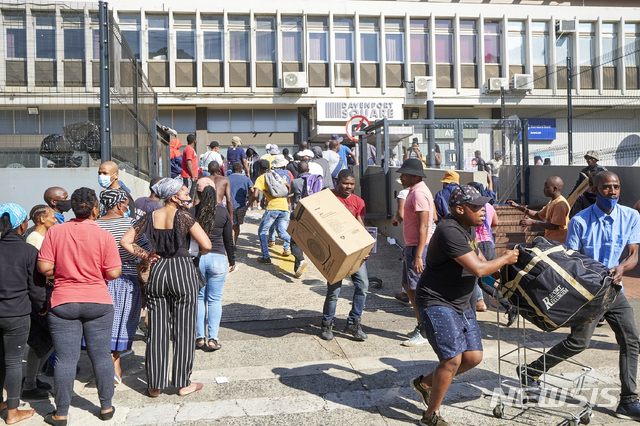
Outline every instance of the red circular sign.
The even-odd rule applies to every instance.
[[[357,131],[364,127],[368,127],[371,123],[365,116],[359,115],[355,115],[347,121],[346,126],[346,134],[349,139],[356,142],[359,140],[351,135],[353,124],[356,124],[355,130]]]

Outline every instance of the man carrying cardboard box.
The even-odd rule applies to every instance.
[[[350,276],[355,288],[352,305],[344,332],[353,336],[356,340],[363,341],[368,337],[361,329],[361,318],[364,307],[369,284],[366,265],[364,261],[359,270]],[[336,183],[336,189],[332,191],[336,196],[349,211],[360,223],[364,227],[364,218],[366,209],[364,201],[353,193],[355,185],[355,179],[353,174],[348,168],[339,172]],[[323,309],[323,316],[321,337],[326,340],[333,340],[334,317],[338,298],[341,291],[342,279],[334,284],[327,283],[327,293]],[[369,256],[365,256],[366,262]]]

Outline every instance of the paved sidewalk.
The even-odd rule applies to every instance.
[[[222,349],[213,353],[197,352],[192,379],[206,383],[203,390],[186,397],[179,397],[175,388],[168,389],[155,400],[146,395],[143,340],[134,342],[134,353],[123,358],[123,383],[116,387],[114,401],[117,410],[113,421],[103,422],[98,419],[97,396],[87,355],[82,354],[70,416],[70,425],[158,425],[386,425],[417,424],[424,409],[409,385],[410,379],[430,372],[438,362],[429,345],[413,348],[400,346],[405,334],[415,326],[412,309],[398,303],[393,296],[399,289],[402,252],[381,236],[378,241],[378,251],[368,262],[369,274],[384,279],[383,288],[371,288],[362,322],[369,339],[358,343],[342,333],[354,288],[345,280],[338,306],[335,340],[327,342],[318,337],[326,284],[317,270],[312,267],[298,280],[293,274],[293,257],[281,257],[282,246],[272,248],[274,265],[261,265],[255,260],[261,255],[256,233],[261,211],[249,211],[239,241],[237,271],[227,277],[223,299],[223,319],[220,337]],[[565,420],[560,416],[508,407],[500,420],[492,417],[494,389],[498,387],[498,332],[502,354],[516,347],[516,328],[498,330],[496,311],[478,314],[483,334],[484,360],[479,366],[455,379],[444,401],[442,416],[453,425],[558,425]],[[597,328],[589,349],[574,360],[595,368],[585,382],[585,398],[598,404],[590,425],[629,425],[638,423],[619,420],[613,416],[619,391],[616,343],[610,327]],[[532,347],[541,348],[544,340],[550,345],[562,340],[567,330],[546,334],[527,327],[527,342]],[[38,413],[23,425],[42,425],[42,416],[53,410],[52,400],[31,403]],[[556,373],[570,379],[581,373],[579,366],[565,362]],[[503,374],[514,378],[515,369],[502,363]],[[625,291],[630,295],[637,284],[625,281]],[[577,412],[577,408],[564,405],[560,409]],[[640,306],[640,299],[632,299],[631,304]],[[501,313],[500,320],[504,326],[506,318]],[[509,360],[516,361],[515,353]]]

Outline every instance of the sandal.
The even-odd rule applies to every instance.
[[[200,338],[196,339],[195,346],[196,349],[200,349],[204,350],[204,349],[207,345],[206,338],[202,337],[204,338]]]
[[[190,394],[194,393],[200,390],[204,387],[204,384],[203,383],[195,382],[192,384],[196,384],[195,389],[194,389],[190,391],[183,392],[182,389],[186,389],[184,388],[180,389],[178,394],[180,395],[178,396],[186,396]]]
[[[222,348],[220,344],[216,339],[210,338],[209,338],[207,343],[205,351],[210,352],[216,351]]]

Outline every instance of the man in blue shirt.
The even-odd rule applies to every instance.
[[[446,171],[442,180],[441,181],[443,184],[443,189],[437,192],[434,198],[434,202],[436,206],[436,212],[439,220],[443,218],[449,214],[449,199],[452,191],[455,187],[459,186],[459,174],[454,171]]]
[[[230,186],[231,198],[233,202],[233,231],[234,245],[237,244],[237,240],[240,232],[240,227],[246,214],[247,204],[247,196],[251,193],[253,186],[252,180],[242,174],[243,170],[243,164],[239,162],[234,162],[232,166],[232,174],[228,176]]]
[[[597,200],[595,204],[574,216],[569,223],[566,246],[601,262],[608,267],[614,283],[620,283],[624,272],[630,270],[636,266],[638,259],[638,246],[640,242],[640,213],[628,207],[617,205],[620,192],[620,184],[618,176],[612,172],[606,171],[597,174],[594,178],[594,185],[597,192]],[[636,390],[636,382],[639,348],[640,344],[635,323],[634,312],[622,291],[604,316],[614,333],[620,347],[619,362],[621,387],[620,402],[615,414],[619,418],[640,421],[640,404]],[[587,348],[598,322],[572,327],[571,332],[566,339],[549,350],[546,359],[544,355],[524,368],[518,370],[522,383],[533,388],[538,387],[537,376]],[[626,247],[628,255],[622,262],[618,261]]]
[[[338,136],[337,134],[333,134],[329,142],[333,141],[337,141],[339,144],[339,148],[337,152],[341,158],[345,167],[349,164],[347,160],[348,155],[353,158],[353,164],[358,165],[358,161],[354,153],[350,149],[350,148],[346,146],[341,144],[343,138]]]

